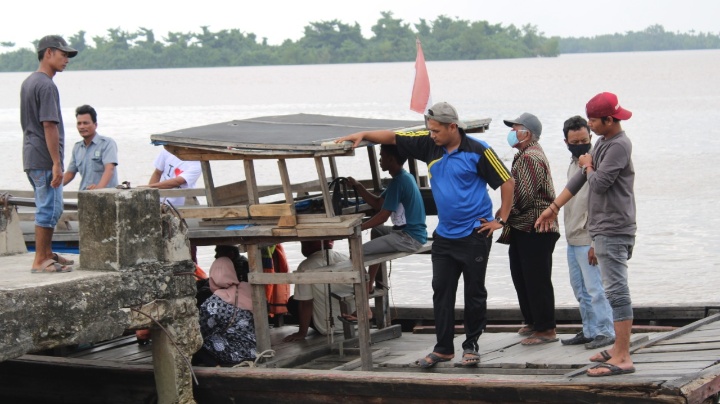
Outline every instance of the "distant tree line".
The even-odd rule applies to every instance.
[[[677,33],[667,32],[662,25],[653,25],[640,32],[631,31],[623,34],[602,35],[590,38],[585,37],[575,38],[564,38],[560,40],[559,48],[561,53],[613,52],[644,51],[679,50],[700,49],[720,49],[720,36],[709,33],[696,33],[692,31],[688,33]]]
[[[415,39],[420,38],[427,60],[466,60],[541,57],[555,57],[561,53],[720,48],[720,37],[710,34],[678,34],[665,32],[662,26],[652,26],[642,32],[599,36],[594,38],[572,38],[546,37],[533,25],[525,25],[519,28],[513,25],[505,27],[485,21],[471,21],[441,16],[432,21],[421,20],[414,25],[395,18],[391,12],[381,12],[381,18],[372,27],[373,37],[363,38],[359,24],[346,24],[337,20],[312,22],[304,28],[304,36],[296,41],[286,40],[280,45],[268,45],[265,37],[259,40],[255,34],[233,29],[214,32],[204,25],[199,32],[170,32],[161,40],[157,39],[152,29],[141,27],[135,33],[109,28],[107,35],[93,37],[91,47],[82,30],[66,40],[81,53],[72,62],[72,70],[105,70],[128,69],[313,64],[390,62],[414,60],[416,55]],[[0,71],[31,71],[37,68],[37,55],[34,50],[21,49],[0,54]],[[0,47],[13,47],[14,43],[0,42]]]

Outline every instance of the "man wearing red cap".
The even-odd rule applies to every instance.
[[[559,208],[565,204],[587,183],[590,191],[588,207],[588,230],[594,241],[595,251],[601,270],[606,293],[612,309],[616,339],[612,348],[596,354],[589,360],[600,363],[586,373],[590,377],[599,377],[631,373],[635,371],[629,351],[633,314],[628,282],[627,261],[631,258],[635,240],[636,226],[636,211],[634,195],[634,170],[631,157],[632,144],[619,123],[632,117],[632,113],[619,105],[616,95],[605,92],[595,96],[585,105],[589,128],[600,137],[591,153],[578,157],[583,170],[571,178],[563,191],[535,222],[538,231],[548,231],[559,212]]]

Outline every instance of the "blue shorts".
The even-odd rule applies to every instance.
[[[48,228],[54,228],[57,224],[63,212],[63,188],[61,184],[58,188],[54,188],[50,185],[52,180],[52,170],[43,170],[36,169],[25,171],[34,190],[36,208],[35,217],[35,225],[39,227]]]

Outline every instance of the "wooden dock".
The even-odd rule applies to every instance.
[[[271,329],[275,356],[254,367],[220,368],[193,368],[200,385],[195,386],[195,399],[200,403],[233,402],[359,403],[468,402],[518,403],[535,402],[578,403],[707,403],[716,402],[720,384],[720,313],[669,332],[633,334],[633,356],[637,373],[615,377],[592,378],[585,376],[589,356],[594,353],[581,346],[563,346],[559,342],[536,346],[524,346],[519,343],[522,338],[514,333],[485,333],[479,340],[482,363],[474,368],[455,367],[454,362],[445,362],[427,370],[416,367],[413,362],[431,351],[435,341],[434,335],[422,333],[402,333],[397,325],[371,332],[373,371],[361,371],[357,339],[345,340],[338,334],[332,349],[327,343],[326,337],[313,333],[303,342],[283,343],[281,338],[297,330],[293,325]],[[151,346],[137,346],[133,335],[59,357],[29,355],[0,364],[0,399],[18,398],[17,391],[23,391],[25,402],[118,402],[146,402],[154,393]],[[459,335],[456,341],[456,359],[461,357],[460,343],[463,337]],[[43,389],[33,389],[41,379]],[[573,334],[560,334],[561,339]],[[342,354],[338,349],[343,342]]]

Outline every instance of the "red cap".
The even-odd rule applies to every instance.
[[[632,112],[625,109],[620,106],[616,95],[608,92],[603,92],[592,98],[586,105],[586,114],[588,118],[603,118],[609,116],[621,120],[627,120],[632,116]]]

